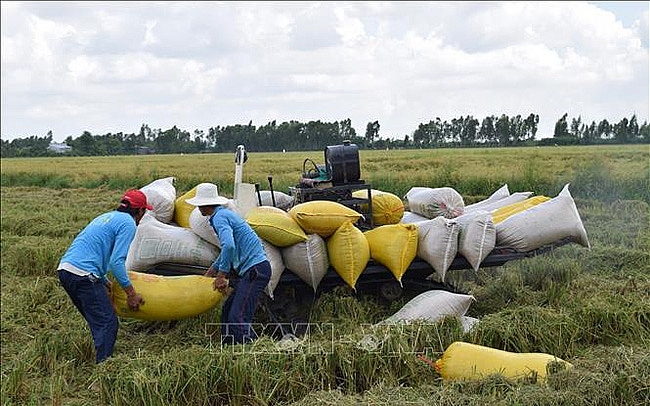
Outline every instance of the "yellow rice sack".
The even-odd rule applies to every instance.
[[[117,314],[122,317],[153,321],[164,321],[185,319],[196,316],[213,308],[219,304],[223,298],[222,293],[213,289],[213,278],[205,277],[200,275],[164,276],[129,271],[130,280],[136,292],[141,295],[145,303],[141,305],[137,311],[132,311],[128,306],[125,292],[115,281],[113,285],[111,299]]]
[[[247,222],[259,237],[277,247],[287,247],[307,240],[308,238],[304,231],[300,227],[296,221],[281,209],[271,206],[259,206],[251,209],[248,213],[246,217]]]
[[[371,191],[372,213],[373,225],[379,226],[399,223],[404,213],[404,204],[400,198],[397,195],[390,193],[372,189]],[[368,190],[364,189],[353,192],[352,195],[354,198],[367,199]],[[362,210],[367,210],[367,204],[362,204],[361,206]]]
[[[434,367],[445,380],[466,380],[479,379],[492,375],[499,374],[510,380],[533,379],[537,383],[545,383],[547,376],[547,368],[551,362],[558,362],[566,368],[573,366],[569,363],[552,355],[541,353],[514,353],[460,341],[452,343],[435,363]]]
[[[546,201],[550,200],[552,198],[545,196],[534,196],[523,201],[510,204],[506,206],[500,208],[496,210],[492,213],[492,220],[495,225],[502,221],[515,214],[528,209]]]
[[[289,210],[289,214],[307,234],[317,234],[324,238],[328,238],[343,224],[347,222],[355,223],[360,219],[364,217],[361,214],[337,202],[331,201],[311,201],[297,204]]]
[[[364,233],[369,245],[371,258],[375,260],[379,263],[387,267],[400,283],[403,275],[417,254],[418,244],[418,227],[414,224],[395,224],[381,226]]]
[[[173,222],[182,227],[190,228],[189,216],[196,207],[185,202],[187,200],[196,196],[196,186],[181,196],[176,199],[174,203],[174,207]]]
[[[349,220],[341,225],[331,237],[327,241],[327,248],[329,261],[335,270],[349,286],[355,289],[356,282],[368,263],[370,258],[370,250],[368,242],[362,231],[356,228]]]

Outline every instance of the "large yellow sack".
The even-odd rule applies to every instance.
[[[136,311],[132,311],[128,306],[125,292],[114,281],[111,298],[114,307],[118,315],[122,317],[153,321],[161,321],[178,320],[193,317],[205,312],[217,306],[223,298],[222,293],[213,289],[213,278],[205,277],[200,275],[164,276],[129,271],[128,273],[132,284],[136,292],[141,295],[145,303]]]
[[[295,220],[286,212],[281,209],[271,206],[259,206],[251,209],[246,216],[246,221],[256,233],[259,237],[277,247],[287,247],[302,242],[306,241],[308,237]]]
[[[511,216],[522,211],[526,210],[539,204],[547,201],[552,198],[545,196],[534,196],[523,201],[514,203],[508,205],[495,210],[492,214],[492,220],[494,224],[497,224]]]
[[[545,382],[547,377],[547,368],[551,362],[557,362],[567,368],[573,367],[570,363],[551,355],[543,353],[514,353],[464,342],[454,342],[447,348],[442,357],[435,362],[435,368],[445,380],[463,380],[480,379],[490,375],[499,374],[508,379],[516,380],[525,379],[534,379],[534,382],[541,383]]]
[[[403,275],[417,254],[418,244],[418,227],[414,224],[395,224],[381,226],[364,233],[369,245],[371,258],[375,260],[379,263],[387,267],[400,283]]]
[[[337,202],[331,201],[311,201],[298,204],[291,208],[288,213],[307,234],[317,234],[324,238],[328,238],[342,225],[347,222],[355,223],[360,219],[364,217],[361,214]]]
[[[375,226],[379,226],[399,223],[404,213],[404,205],[402,201],[397,195],[390,193],[372,189],[371,192],[372,214],[373,223]],[[368,191],[367,189],[352,192],[352,197],[362,199],[367,199]],[[361,204],[361,210],[367,210],[367,204]]]
[[[356,282],[368,263],[370,258],[370,250],[368,242],[363,232],[354,226],[351,222],[347,221],[339,227],[333,235],[327,240],[327,248],[329,261],[335,270],[349,286],[355,289]]]
[[[186,202],[187,199],[194,198],[196,195],[196,186],[181,196],[176,199],[174,203],[174,207],[173,222],[182,227],[190,228],[189,218],[195,206],[191,205]]]

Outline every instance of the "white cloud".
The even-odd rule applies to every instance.
[[[437,116],[446,121],[466,114],[481,119],[487,115],[540,114],[540,134],[548,135],[563,112],[589,120],[617,121],[636,112],[640,122],[648,119],[648,5],[632,19],[586,2],[99,2],[94,3],[2,2],[2,137],[18,137],[55,129],[55,139],[81,134],[85,130],[100,134],[107,128],[127,132],[137,131],[143,122],[156,128],[175,125],[190,129],[252,121],[259,126],[273,120],[332,121],[350,118],[358,132],[363,132],[368,121],[379,120],[382,136],[403,136]]]

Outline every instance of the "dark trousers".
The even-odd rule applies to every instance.
[[[99,280],[91,276],[79,276],[64,270],[59,270],[58,273],[61,284],[71,299],[74,304],[86,321],[91,331],[96,351],[96,362],[99,363],[112,355],[117,336],[118,328],[118,319],[109,297],[105,285]]]
[[[222,308],[221,326],[222,338],[222,344],[241,344],[251,342],[257,338],[255,331],[251,329],[251,325],[255,310],[260,296],[264,291],[269,282],[271,274],[271,267],[269,261],[264,261],[253,266],[247,270],[241,278],[230,278],[230,285],[235,289],[226,300]]]

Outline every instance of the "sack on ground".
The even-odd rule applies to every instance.
[[[459,294],[450,292],[443,290],[429,290],[417,296],[409,301],[401,309],[391,316],[378,324],[407,324],[416,321],[421,321],[436,322],[447,316],[455,316],[460,317],[465,315],[475,298],[471,295]]]
[[[163,223],[148,213],[141,220],[129,249],[126,260],[126,269],[132,271],[144,271],[157,264],[164,262],[205,266],[209,266],[218,256],[220,252],[219,248],[207,242],[188,229]]]
[[[511,380],[522,380],[527,382],[546,383],[549,368],[555,363],[564,368],[572,368],[571,364],[550,354],[542,353],[515,353],[479,345],[465,342],[458,341],[451,344],[434,364],[435,368],[440,374],[444,380],[466,380],[481,379],[491,375],[499,375]]]

